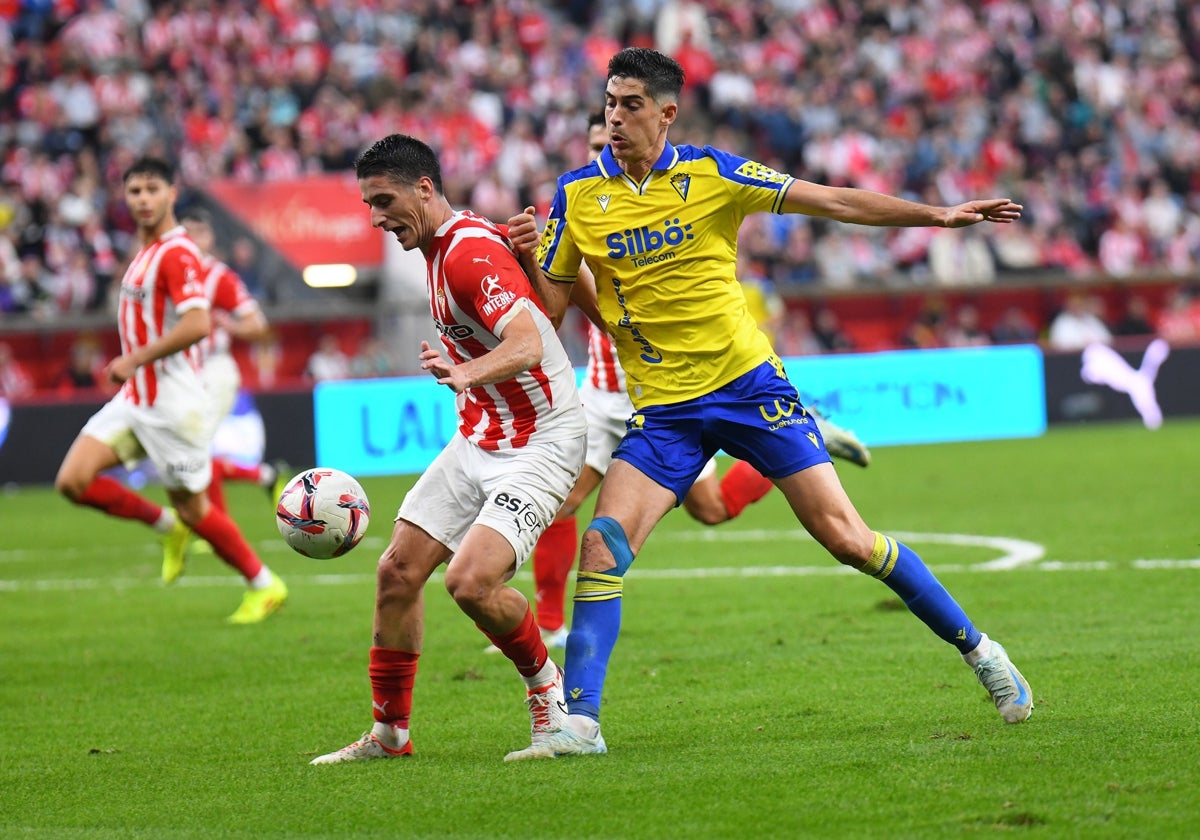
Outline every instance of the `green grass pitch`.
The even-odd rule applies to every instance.
[[[113,838],[404,837],[457,838],[695,838],[1190,837],[1200,824],[1197,601],[1200,594],[1200,422],[1171,420],[1155,433],[1129,423],[1058,429],[1039,439],[879,449],[869,470],[841,465],[838,471],[868,524],[902,538],[922,554],[981,629],[1003,642],[1033,686],[1037,709],[1027,725],[1005,726],[960,658],[911,616],[883,584],[843,571],[803,534],[775,492],[732,523],[708,530],[675,510],[651,537],[627,579],[623,631],[610,670],[603,713],[608,756],[505,764],[502,755],[529,742],[522,686],[508,662],[481,653],[487,643],[433,579],[428,589],[426,645],[415,691],[413,760],[311,768],[309,758],[354,740],[372,720],[367,675],[375,561],[410,478],[366,478],[375,517],[364,544],[342,559],[315,562],[289,552],[276,534],[271,509],[259,488],[228,485],[228,496],[248,537],[292,588],[289,605],[262,626],[232,627],[222,621],[240,600],[240,582],[213,557],[196,558],[181,583],[167,590],[158,581],[159,550],[147,529],[70,506],[45,487],[0,493],[0,837]],[[523,571],[515,583],[528,594],[532,579]]]

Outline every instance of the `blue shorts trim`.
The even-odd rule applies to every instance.
[[[675,404],[638,409],[627,423],[627,432],[612,457],[624,460],[661,485],[673,491],[680,505],[705,464],[719,449],[752,465],[768,478],[781,478],[812,466],[831,461],[815,421],[800,402],[798,391],[787,378],[780,361],[775,357],[708,395]]]

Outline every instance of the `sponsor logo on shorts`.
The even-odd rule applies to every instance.
[[[806,425],[809,421],[807,413],[795,400],[786,400],[776,399],[769,405],[763,404],[759,405],[760,414],[768,424],[768,429],[773,431],[791,425]],[[798,408],[800,413],[795,414]]]
[[[197,459],[168,464],[166,468],[168,475],[172,476],[185,475],[201,471],[204,465],[204,461]]]
[[[513,514],[513,521],[517,529],[518,535],[523,534],[526,529],[536,529],[541,523],[540,519],[532,504],[513,494],[506,492],[501,492],[496,495],[494,502],[497,506]]]

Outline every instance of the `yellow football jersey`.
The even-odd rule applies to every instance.
[[[710,393],[767,360],[774,351],[749,311],[735,272],[738,230],[746,214],[765,211],[778,213],[793,178],[756,162],[709,147],[669,145],[641,184],[625,175],[607,147],[595,162],[560,177],[536,258],[550,279],[573,280],[583,260],[595,275],[601,313],[615,341],[634,406],[677,403]]]

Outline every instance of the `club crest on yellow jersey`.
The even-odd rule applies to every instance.
[[[684,172],[680,172],[673,175],[670,179],[671,185],[685,202],[687,199],[691,183],[691,174]]]

